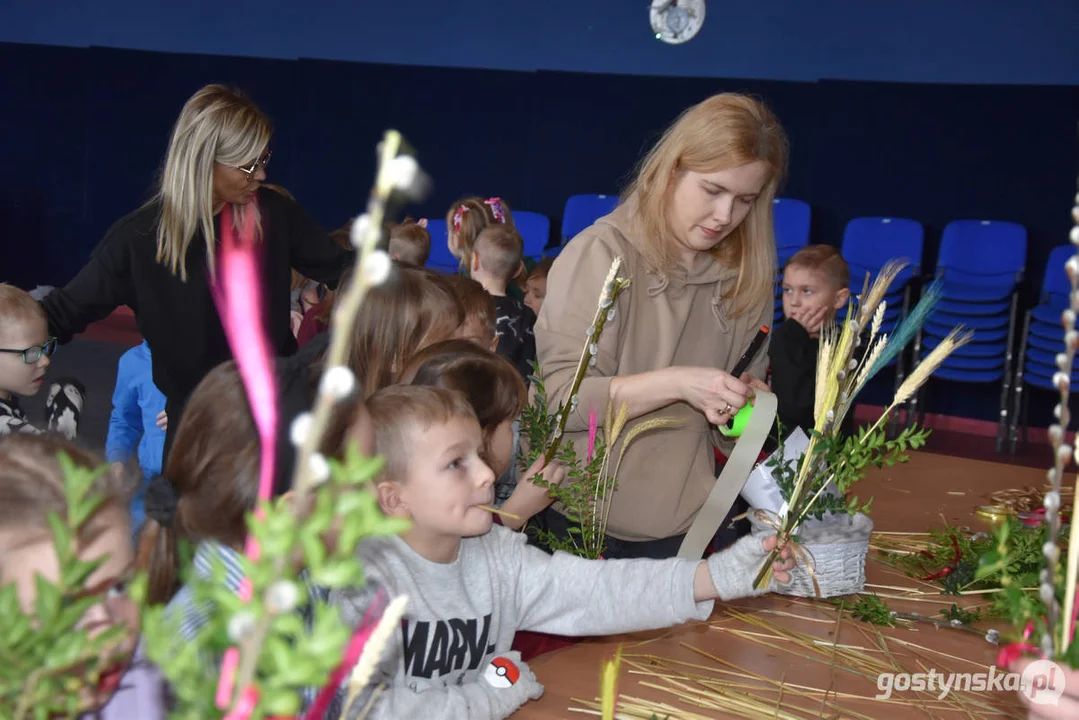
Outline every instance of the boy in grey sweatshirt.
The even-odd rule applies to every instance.
[[[401,535],[364,541],[359,549],[368,579],[409,600],[400,634],[392,639],[370,684],[346,709],[342,690],[332,714],[354,717],[373,700],[368,718],[423,718],[427,720],[475,720],[505,718],[544,690],[518,654],[509,650],[516,631],[527,630],[573,636],[612,634],[658,628],[710,617],[714,599],[728,600],[762,593],[752,588],[753,577],[776,540],[750,536],[703,562],[678,559],[589,561],[560,552],[550,556],[526,544],[524,535],[493,524],[491,514],[478,506],[492,503],[494,475],[479,457],[483,441],[478,422],[463,395],[438,388],[394,386],[376,393],[367,404],[376,435],[377,451],[388,463],[376,487],[380,505],[387,514],[410,519],[411,527]],[[347,622],[358,625],[367,608],[369,594],[359,590],[331,592],[329,602],[341,607]],[[787,553],[774,565],[776,580],[787,583],[793,562]]]

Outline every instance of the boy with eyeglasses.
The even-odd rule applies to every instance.
[[[30,424],[19,403],[18,396],[33,396],[40,390],[57,341],[48,335],[47,317],[41,305],[26,292],[9,284],[0,284],[0,436],[17,433],[38,433],[43,431]],[[85,391],[81,384],[73,380],[62,380],[50,385],[46,401],[49,430],[59,432],[72,440],[76,434]]]

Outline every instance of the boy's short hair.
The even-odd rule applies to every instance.
[[[815,244],[806,247],[798,251],[788,262],[786,267],[798,267],[817,271],[824,275],[833,288],[838,290],[848,288],[850,281],[850,268],[838,249],[832,246],[823,244]]]
[[[484,328],[488,335],[487,339],[493,341],[496,335],[496,323],[497,311],[493,299],[478,281],[459,275],[448,275],[443,277],[450,286],[464,313],[464,323],[466,324],[471,320],[477,320]]]
[[[389,253],[401,262],[417,266],[424,266],[429,258],[431,247],[431,238],[427,229],[409,218],[391,228],[389,234]]]
[[[23,323],[38,319],[47,321],[47,316],[42,305],[27,292],[15,286],[0,282],[0,328],[17,322]]]
[[[445,423],[454,418],[466,418],[478,423],[471,405],[463,393],[438,387],[393,385],[382,389],[372,395],[365,403],[375,430],[376,452],[384,458],[386,464],[384,472],[387,479],[401,480],[407,472],[408,458],[412,455],[411,440],[416,429],[426,430],[436,424]]]
[[[476,240],[473,252],[479,256],[482,268],[496,277],[507,282],[517,275],[523,255],[523,241],[520,235],[514,228],[503,225],[492,225],[481,231]]]

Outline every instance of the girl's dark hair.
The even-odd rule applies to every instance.
[[[508,360],[467,340],[454,339],[432,345],[413,356],[402,374],[401,381],[416,386],[430,386],[459,391],[467,397],[479,421],[483,434],[484,445],[481,457],[490,464],[490,442],[496,429],[504,422],[512,421],[519,416],[527,401],[527,391],[520,374]]]
[[[246,536],[245,516],[256,506],[259,480],[259,439],[246,394],[235,362],[230,361],[216,367],[199,383],[185,407],[163,475],[173,487],[177,500],[175,516],[167,528],[149,517],[140,533],[137,551],[137,566],[149,572],[149,602],[166,603],[178,588],[179,539],[194,543],[209,539],[234,548],[241,548]]]

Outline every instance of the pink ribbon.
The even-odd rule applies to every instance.
[[[268,500],[272,494],[275,461],[277,420],[274,356],[267,334],[256,222],[257,199],[246,207],[239,230],[235,227],[233,206],[227,203],[221,213],[216,277],[211,287],[216,307],[246,392],[260,440],[260,471],[258,497],[260,501]],[[218,708],[225,709],[232,698],[239,652],[233,646],[226,651],[216,698]],[[228,716],[228,720],[247,720],[259,696],[256,687],[244,688],[236,706]],[[248,535],[244,553],[253,560],[258,560],[260,549],[253,536]],[[250,601],[252,590],[250,580],[245,578],[238,593],[244,602]],[[263,517],[260,506],[255,516]]]

